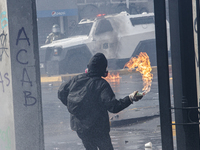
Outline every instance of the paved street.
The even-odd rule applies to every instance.
[[[161,137],[160,130],[159,109],[157,76],[155,71],[154,76],[150,92],[146,94],[142,100],[133,104],[124,110],[117,114],[110,114],[111,127],[111,131],[110,133],[115,150],[145,150],[144,145],[149,142],[152,142],[153,147],[152,150],[161,150]],[[54,82],[50,83],[42,83],[42,91],[43,107],[45,142],[45,146],[46,150],[85,150],[80,140],[77,136],[75,132],[70,129],[69,120],[69,114],[66,107],[58,100],[57,95],[57,90],[61,82]],[[142,79],[140,73],[127,73],[129,74],[120,75],[121,79],[113,81],[109,81],[118,99],[128,95],[135,90],[142,91],[143,85]]]

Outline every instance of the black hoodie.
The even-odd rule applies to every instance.
[[[87,66],[88,68],[88,76],[97,76],[101,77],[102,76],[104,77],[107,72],[106,70],[107,66],[107,60],[105,56],[103,55],[105,54],[100,53],[96,53],[90,60]]]

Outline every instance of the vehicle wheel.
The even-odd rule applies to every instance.
[[[86,56],[78,54],[79,55],[75,54],[72,56],[71,56],[68,62],[67,73],[83,73],[87,67],[87,65],[89,60],[90,59],[86,57]]]

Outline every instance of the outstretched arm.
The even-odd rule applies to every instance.
[[[107,82],[107,85],[105,85],[101,93],[101,99],[104,105],[109,112],[113,113],[117,113],[126,108],[131,104],[132,104],[131,100],[130,100],[129,96],[127,96],[122,99],[117,100],[115,97],[115,95],[109,84]]]

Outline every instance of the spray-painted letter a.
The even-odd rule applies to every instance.
[[[29,46],[30,46],[29,38],[28,38],[26,33],[24,27],[23,27],[19,30],[18,35],[16,42],[16,46],[17,44],[18,46],[19,40],[26,40],[27,41]],[[23,32],[25,37],[21,37],[22,32]]]

